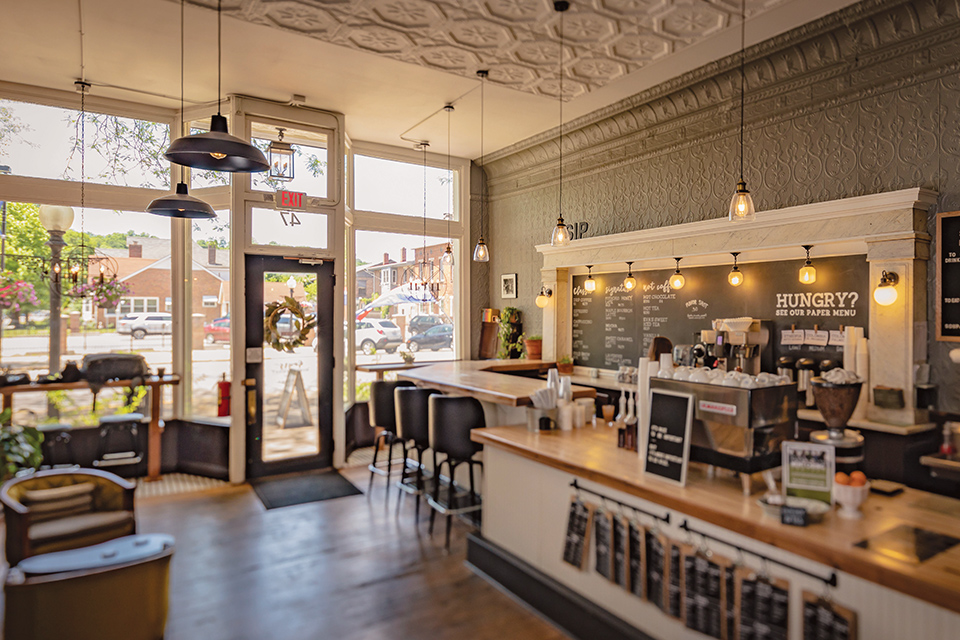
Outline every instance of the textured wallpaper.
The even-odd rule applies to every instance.
[[[748,49],[745,151],[745,177],[759,211],[918,186],[939,191],[939,211],[960,210],[960,6],[956,0],[869,0]],[[565,126],[563,210],[567,222],[589,221],[589,237],[725,216],[738,174],[739,55],[690,73]],[[491,201],[488,241],[492,254],[487,282],[491,306],[500,307],[499,274],[518,272],[519,306],[525,313],[525,330],[538,333],[541,315],[534,304],[542,261],[533,245],[547,242],[557,213],[558,142],[556,129],[493,155],[485,168]],[[960,371],[946,356],[954,343],[938,343],[933,338],[934,264],[929,269],[930,358],[933,381],[940,386],[940,409],[960,412]],[[935,235],[934,210],[929,219],[929,234]]]

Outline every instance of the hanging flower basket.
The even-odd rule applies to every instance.
[[[0,272],[0,310],[9,310],[15,313],[19,313],[22,305],[37,305],[38,302],[34,288],[32,284],[15,278],[11,272]]]
[[[77,298],[89,298],[99,307],[105,309],[111,309],[115,308],[123,297],[129,296],[131,292],[128,286],[123,282],[116,280],[106,280],[103,282],[94,282],[81,284],[73,288],[68,295]]]

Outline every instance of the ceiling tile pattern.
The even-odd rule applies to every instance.
[[[239,19],[297,33],[329,43],[384,56],[425,67],[473,78],[477,69],[490,69],[489,81],[530,93],[554,97],[559,94],[560,20],[550,0],[224,0],[224,13]],[[570,99],[597,89],[738,23],[739,4],[738,0],[576,0],[564,17],[563,80],[564,99]],[[747,17],[767,11],[784,0],[746,0]],[[189,0],[192,4],[215,8],[217,0]]]

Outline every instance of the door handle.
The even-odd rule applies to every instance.
[[[247,424],[252,425],[256,423],[257,411],[257,383],[255,378],[248,378],[243,380],[242,384],[246,389],[246,404]]]

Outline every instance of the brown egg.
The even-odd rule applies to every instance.
[[[851,478],[846,473],[842,472],[837,472],[835,475],[835,483],[841,485],[851,485]]]

